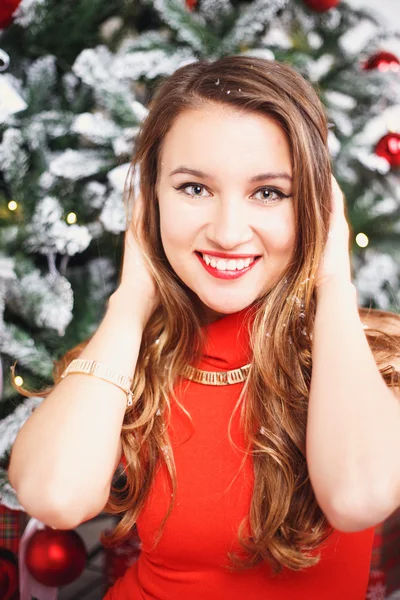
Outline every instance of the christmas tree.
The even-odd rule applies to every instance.
[[[376,16],[336,0],[138,0],[130,6],[122,0],[77,0],[72,10],[56,0],[12,0],[8,9],[0,9],[0,42],[3,71],[0,78],[0,352],[3,374],[0,420],[0,502],[20,509],[6,474],[10,449],[17,433],[41,398],[22,398],[11,385],[10,368],[17,361],[16,382],[30,389],[41,389],[52,384],[53,362],[97,330],[109,297],[117,285],[126,219],[123,191],[135,140],[156,84],[183,65],[201,59],[212,60],[224,55],[243,54],[279,60],[290,64],[316,86],[327,109],[330,126],[329,141],[335,175],[346,196],[353,243],[352,256],[355,283],[360,305],[400,312],[400,194],[398,184],[400,151],[399,114],[400,97],[399,36],[383,27]]]

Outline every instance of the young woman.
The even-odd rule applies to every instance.
[[[96,334],[65,355],[55,370],[55,387],[39,394],[47,396],[21,430],[13,447],[9,478],[27,512],[55,528],[72,528],[103,510],[123,515],[107,543],[118,542],[137,525],[143,548],[139,559],[109,591],[105,600],[215,600],[241,598],[252,600],[365,600],[374,530],[400,503],[400,413],[397,376],[400,369],[400,316],[386,312],[359,308],[351,276],[348,227],[342,193],[331,173],[325,112],[313,88],[289,66],[254,57],[228,56],[212,62],[199,61],[180,68],[157,89],[135,147],[133,170],[140,169],[140,189],[133,206],[133,218],[127,230],[121,279]],[[117,491],[113,477],[122,457],[127,486]]]

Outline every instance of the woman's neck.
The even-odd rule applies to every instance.
[[[210,324],[226,316],[225,314],[215,311],[207,306],[205,306],[203,310],[204,314],[205,322],[206,325]]]

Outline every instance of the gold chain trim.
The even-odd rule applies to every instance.
[[[249,372],[251,364],[247,364],[237,369],[222,372],[206,371],[195,368],[189,365],[185,367],[182,373],[189,380],[207,385],[216,385],[216,386],[233,384],[245,381]]]

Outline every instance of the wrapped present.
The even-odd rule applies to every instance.
[[[382,539],[381,562],[381,567],[384,571],[386,575],[387,589],[388,594],[392,594],[395,590],[400,590],[400,507],[392,515],[383,522],[381,531]]]
[[[16,555],[11,551],[4,548],[0,548],[0,596],[1,600],[19,600],[18,573],[18,563]]]
[[[376,526],[372,552],[370,574],[367,598],[375,599],[386,598],[398,590],[400,590],[400,507],[384,521]]]
[[[387,597],[387,589],[386,576],[383,570],[375,569],[371,569],[370,573],[369,578],[368,586],[366,596],[366,600],[385,600]]]
[[[0,505],[0,548],[5,548],[12,551],[16,556],[18,553],[20,540],[29,519],[29,516],[23,511],[11,509],[1,504]]]
[[[119,577],[121,577],[130,566],[138,560],[140,553],[141,542],[136,527],[132,530],[131,535],[117,545],[109,548],[104,548],[105,560],[105,570],[106,588],[111,587]],[[105,530],[107,534],[111,532]]]
[[[18,563],[18,552],[20,545],[20,541],[29,518],[27,514],[22,511],[8,508],[4,505],[0,504],[0,596],[1,600],[19,600],[19,585],[18,578],[19,574]]]

